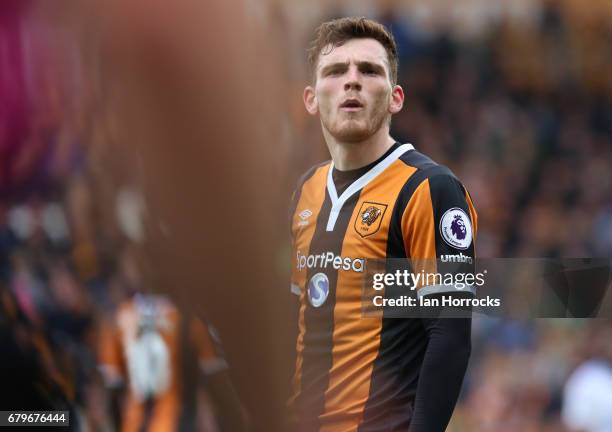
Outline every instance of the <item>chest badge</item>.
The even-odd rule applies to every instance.
[[[376,233],[380,228],[387,206],[386,204],[382,204],[371,202],[363,202],[356,218],[354,226],[357,233],[362,237],[366,237]]]

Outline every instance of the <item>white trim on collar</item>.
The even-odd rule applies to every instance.
[[[354,194],[360,190],[373,180],[387,168],[396,160],[408,151],[415,149],[411,144],[403,144],[396,149],[362,176],[356,180],[338,197],[337,191],[334,183],[332,174],[334,165],[332,160],[328,173],[327,180],[327,190],[331,200],[332,206],[325,231],[333,231],[338,217],[341,210],[346,201]]]

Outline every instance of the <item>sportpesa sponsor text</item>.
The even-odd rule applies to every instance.
[[[328,251],[317,254],[305,255],[299,249],[297,252],[297,269],[300,271],[307,269],[320,268],[325,269],[330,267],[335,270],[354,271],[360,273],[365,272],[365,258],[361,258],[343,257]],[[449,254],[440,256],[440,262],[463,263],[473,264],[473,258],[460,252],[458,255]]]
[[[364,272],[365,268],[365,258],[355,258],[338,256],[331,252],[323,252],[319,254],[311,255],[304,255],[298,249],[297,254],[297,269],[300,271],[305,269],[320,268],[326,269],[326,268],[330,267],[336,270],[352,271],[360,273]]]

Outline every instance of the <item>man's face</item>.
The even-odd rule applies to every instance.
[[[403,102],[403,94],[399,86],[393,86],[389,77],[389,65],[385,48],[375,39],[351,39],[342,45],[335,47],[329,53],[329,47],[325,48],[320,56],[316,70],[316,82],[314,87],[310,86],[305,89],[304,98],[307,110],[312,114],[319,114],[323,127],[336,139],[343,142],[360,142],[370,137],[386,124],[389,116],[400,110]]]

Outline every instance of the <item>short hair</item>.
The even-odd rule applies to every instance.
[[[324,48],[330,46],[333,48],[340,46],[352,39],[369,38],[376,40],[383,46],[387,54],[389,65],[390,80],[394,85],[397,81],[398,65],[398,59],[396,43],[390,31],[383,25],[375,21],[362,17],[346,17],[325,22],[318,27],[315,32],[315,36],[308,50],[308,61],[311,77],[316,81],[316,69],[319,58]]]

